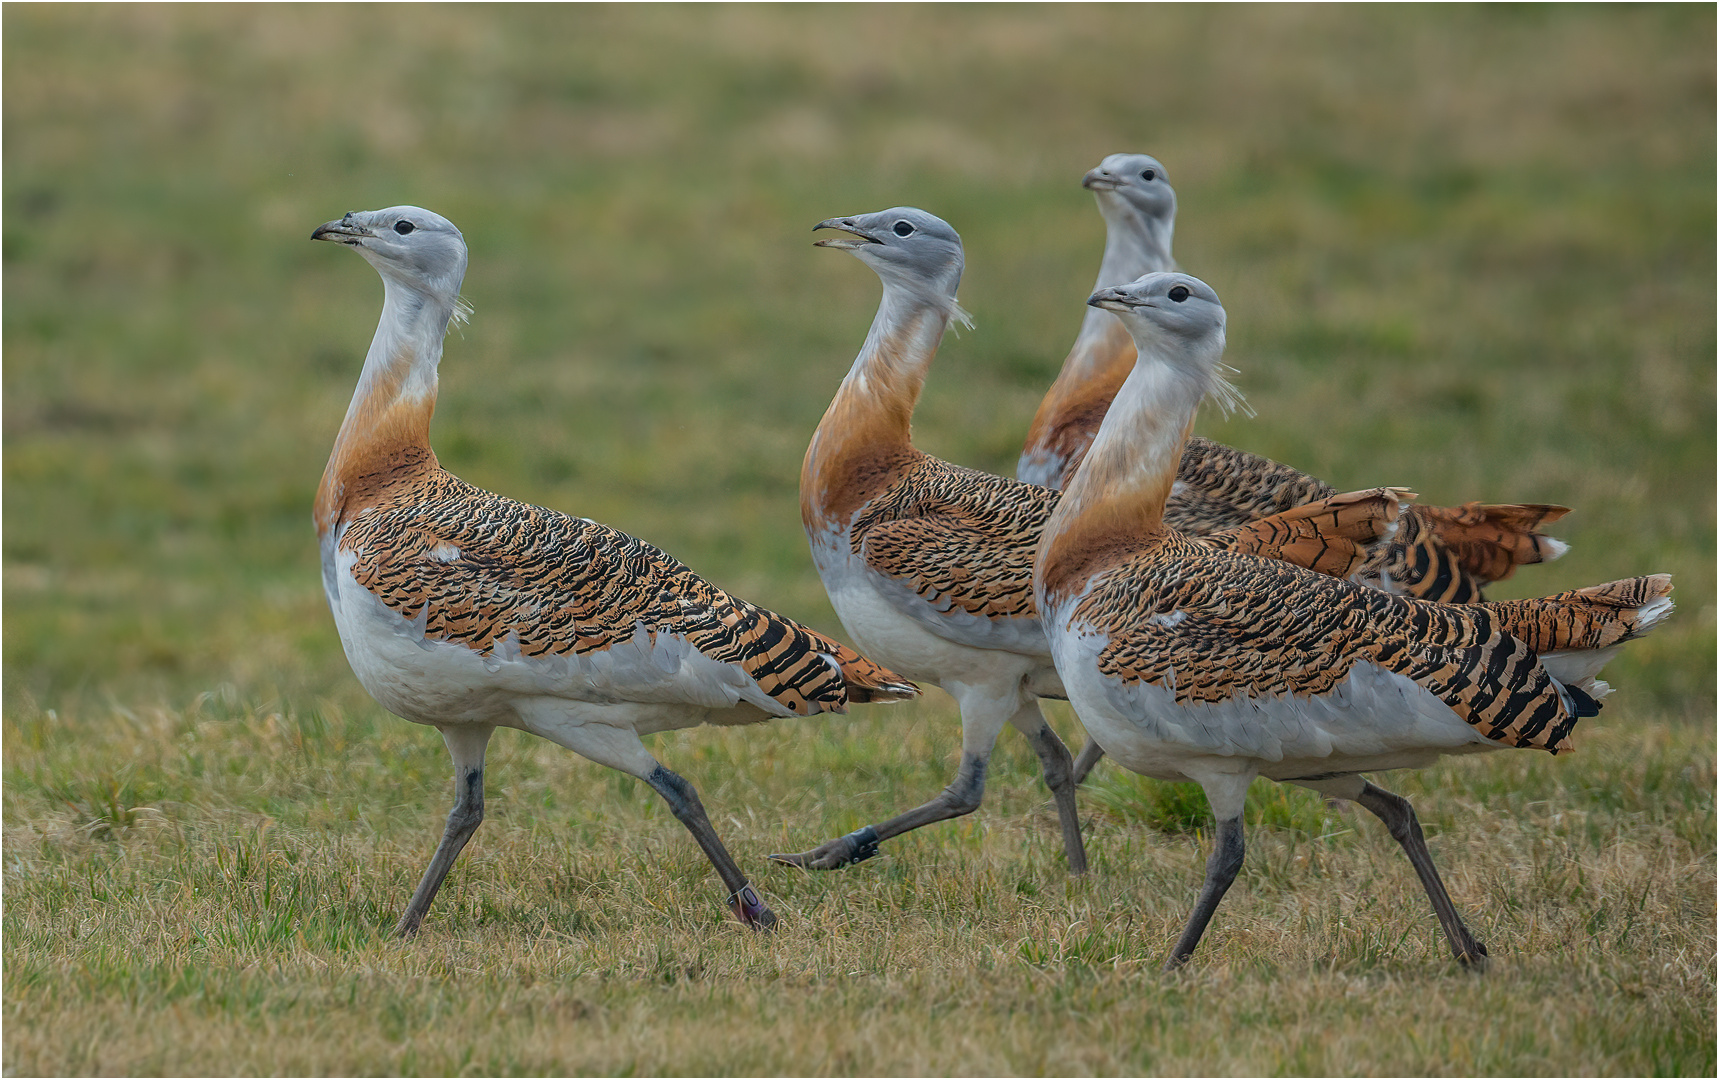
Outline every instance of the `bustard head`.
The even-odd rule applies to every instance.
[[[1162,166],[1155,158],[1142,154],[1111,154],[1083,177],[1083,187],[1093,191],[1101,212],[1107,221],[1116,220],[1123,224],[1156,224],[1160,229],[1173,226],[1176,209],[1176,197]]]
[[[1197,344],[1215,339],[1221,344],[1226,322],[1225,312],[1215,291],[1197,278],[1178,272],[1153,272],[1125,285],[1102,288],[1092,294],[1087,304],[1116,313],[1131,330],[1143,330],[1155,338]]]
[[[415,206],[397,206],[379,210],[348,212],[343,218],[322,224],[313,231],[311,239],[339,242],[355,248],[387,280],[450,304],[456,303],[467,262],[467,249],[461,233],[450,221],[430,211]]]
[[[1226,413],[1237,410],[1253,415],[1240,394],[1224,377],[1235,370],[1221,362],[1225,340],[1226,313],[1215,291],[1198,279],[1180,272],[1153,272],[1126,285],[1102,288],[1091,295],[1087,304],[1115,313],[1133,337],[1143,362],[1148,354],[1194,378]]]
[[[828,238],[816,241],[815,245],[849,251],[875,271],[889,285],[895,285],[946,309],[952,306],[965,264],[960,235],[939,217],[913,207],[898,207],[874,213],[827,219],[814,226],[814,230],[834,229],[849,233],[853,238]]]

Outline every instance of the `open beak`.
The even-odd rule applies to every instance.
[[[339,242],[355,246],[360,239],[375,235],[368,229],[351,223],[349,214],[342,219],[327,222],[317,227],[311,235],[311,239]]]
[[[1120,182],[1105,171],[1100,168],[1094,168],[1083,176],[1082,187],[1091,190],[1115,190],[1121,186]]]
[[[871,245],[883,243],[864,232],[851,217],[827,219],[815,225],[813,231],[824,229],[834,229],[849,233],[858,239],[850,239],[843,237],[826,238],[814,242],[814,246],[833,248],[843,250],[855,250]]]
[[[1106,287],[1097,291],[1090,296],[1087,305],[1115,312],[1125,312],[1144,305],[1143,301],[1138,301],[1117,287]]]

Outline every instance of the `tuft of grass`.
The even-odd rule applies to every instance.
[[[0,182],[4,608],[1,1066],[14,1073],[1711,1073],[1714,1068],[1714,12],[1705,6],[1408,8],[830,7],[313,8],[23,5],[1,11],[6,170]],[[489,815],[413,945],[386,936],[435,843],[450,796],[446,754],[434,734],[386,716],[353,681],[321,596],[308,506],[381,302],[372,271],[306,235],[344,210],[416,202],[458,221],[471,243],[472,323],[449,338],[434,438],[443,463],[473,483],[643,535],[738,594],[838,632],[797,521],[798,460],[876,305],[872,274],[808,243],[816,220],[906,202],[939,213],[963,233],[973,329],[944,343],[916,419],[919,445],[952,461],[1005,473],[1079,322],[1104,234],[1079,175],[1120,149],[1155,153],[1179,190],[1178,259],[1225,297],[1233,362],[1258,419],[1200,418],[1198,430],[1353,488],[1405,483],[1429,501],[1559,501],[1570,554],[1494,590],[1524,596],[1652,570],[1676,574],[1678,615],[1607,668],[1619,691],[1566,757],[1503,753],[1387,780],[1416,804],[1453,894],[1496,960],[1483,980],[1454,970],[1402,854],[1372,819],[1262,784],[1249,797],[1248,862],[1189,971],[1158,975],[1206,859],[1202,796],[1101,768],[1087,794],[1093,873],[1070,882],[1032,752],[1007,735],[981,812],[892,841],[879,859],[834,875],[796,874],[763,862],[920,802],[945,784],[959,748],[955,711],[943,697],[825,720],[663,735],[654,749],[697,784],[718,828],[785,922],[769,939],[740,930],[686,833],[645,786],[507,732],[490,749]]]
[[[140,785],[133,767],[126,765],[114,771],[88,775],[81,771],[66,776],[58,782],[44,785],[43,792],[48,799],[64,806],[78,828],[97,838],[112,839],[118,831],[131,828],[137,822],[139,814],[154,808],[142,805],[148,801],[147,781]]]

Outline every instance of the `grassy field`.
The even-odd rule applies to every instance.
[[[7,1073],[877,1073],[1712,1074],[1715,1063],[1714,13],[1710,7],[1352,8],[42,7],[4,11],[4,1035]],[[473,483],[642,534],[735,592],[839,634],[809,558],[795,508],[799,455],[872,317],[877,280],[851,259],[809,247],[815,221],[907,202],[941,214],[964,234],[974,329],[946,341],[917,418],[921,447],[1005,474],[1078,324],[1103,237],[1080,174],[1118,149],[1158,155],[1180,194],[1176,256],[1226,300],[1232,361],[1258,419],[1201,417],[1201,432],[1309,469],[1342,488],[1403,483],[1428,501],[1560,501],[1571,554],[1494,590],[1515,597],[1656,570],[1677,575],[1677,617],[1607,669],[1618,691],[1569,756],[1503,754],[1386,781],[1416,801],[1454,896],[1496,962],[1480,979],[1454,969],[1403,856],[1381,828],[1299,793],[1255,787],[1247,865],[1188,972],[1155,971],[1193,899],[1207,839],[1199,795],[1101,767],[1086,795],[1093,874],[1070,882],[1031,750],[1005,735],[982,811],[888,844],[885,858],[825,877],[767,867],[764,853],[805,847],[927,797],[948,780],[959,738],[948,698],[745,731],[696,730],[655,739],[657,755],[697,784],[718,828],[785,922],[773,938],[748,934],[727,916],[709,866],[649,788],[521,735],[499,734],[490,752],[489,815],[414,944],[387,939],[452,798],[439,737],[383,713],[351,678],[319,588],[308,506],[381,302],[373,271],[307,234],[342,211],[416,202],[451,217],[469,238],[472,323],[449,339],[434,438],[444,464]]]

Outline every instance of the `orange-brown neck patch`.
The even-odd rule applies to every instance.
[[[802,521],[809,528],[820,529],[846,524],[860,507],[886,489],[923,457],[894,417],[876,413],[850,395],[839,395],[827,410],[803,460],[800,487]]]
[[[803,523],[810,529],[846,523],[857,509],[889,485],[923,456],[911,443],[911,422],[942,324],[933,327],[925,320],[946,318],[928,311],[917,314],[871,342],[843,383],[820,422],[803,462],[800,488]]]
[[[318,534],[325,533],[344,517],[376,501],[386,489],[423,471],[439,467],[428,437],[435,404],[435,393],[409,398],[400,397],[408,367],[398,362],[376,377],[367,394],[353,405],[339,433],[318,490],[314,511]]]
[[[1077,589],[1095,573],[1121,559],[1162,542],[1169,531],[1164,522],[1164,511],[1176,476],[1181,450],[1192,430],[1194,419],[1190,414],[1170,452],[1155,469],[1140,470],[1139,451],[1121,439],[1106,445],[1109,452],[1091,456],[1064,496],[1047,529],[1046,546],[1039,568],[1047,595],[1054,600]]]

